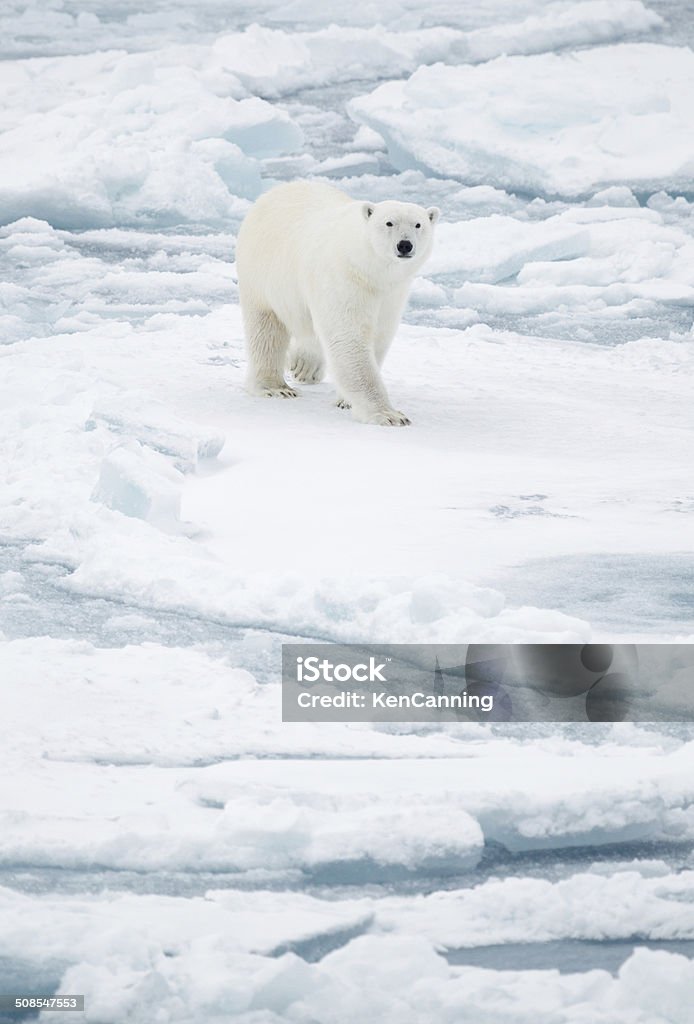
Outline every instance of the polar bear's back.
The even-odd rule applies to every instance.
[[[330,220],[354,202],[349,196],[335,188],[321,183],[299,181],[279,186],[259,197],[242,224],[238,240],[237,253],[243,261],[245,250],[260,249],[265,255],[274,248],[287,246],[295,255],[297,247],[315,243],[314,235],[325,231]]]
[[[347,194],[332,186],[320,182],[296,181],[277,186],[260,196],[256,202],[249,216],[256,215],[261,216],[267,211],[283,210],[310,213],[319,209],[325,211],[329,209],[334,210],[354,202]]]
[[[326,259],[335,258],[336,239],[345,237],[344,214],[357,204],[342,191],[321,183],[300,181],[278,186],[261,196],[250,210],[240,229],[236,251],[236,263],[242,302],[272,309],[291,327],[298,327],[306,305],[307,291],[313,287],[310,281],[324,268]]]

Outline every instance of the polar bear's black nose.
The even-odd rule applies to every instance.
[[[414,247],[411,242],[407,240],[401,240],[397,245],[397,249],[399,254],[403,256],[409,255]]]

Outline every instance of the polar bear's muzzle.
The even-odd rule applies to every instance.
[[[396,246],[399,258],[412,258],[414,247],[411,241],[405,239],[400,240]]]

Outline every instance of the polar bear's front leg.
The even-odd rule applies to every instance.
[[[396,289],[382,299],[376,323],[374,352],[378,366],[382,366],[401,321],[404,308],[407,301],[410,282]]]
[[[362,422],[383,425],[409,425],[410,421],[403,413],[393,409],[381,377],[373,349],[370,343],[353,334],[335,331],[323,338],[338,390],[338,406],[345,408],[351,407],[354,418]]]

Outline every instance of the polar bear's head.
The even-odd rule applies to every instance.
[[[434,226],[438,219],[440,212],[437,207],[424,208],[415,204],[393,201],[388,201],[377,203],[362,203],[362,213],[367,223],[367,235],[373,249],[378,256],[385,260],[400,263],[406,273],[413,273],[429,257],[432,247]]]

